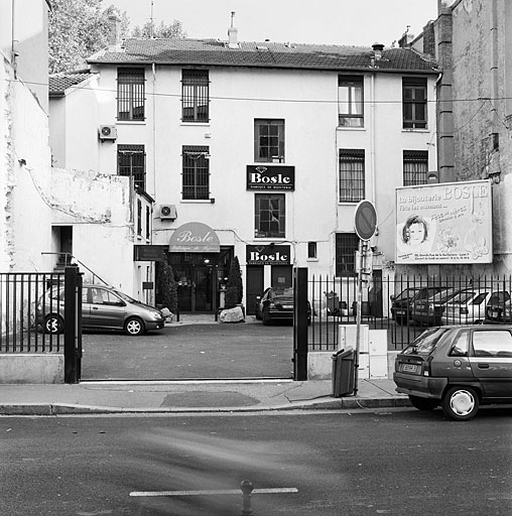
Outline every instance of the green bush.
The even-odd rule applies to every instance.
[[[238,258],[236,255],[231,263],[226,288],[226,296],[225,300],[226,308],[232,308],[242,303],[243,295],[243,291],[242,274]]]

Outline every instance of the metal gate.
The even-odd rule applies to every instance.
[[[64,357],[64,382],[69,383],[78,383],[81,375],[81,351],[82,347],[81,320],[81,298],[82,276],[77,267],[66,267],[65,272],[51,272],[47,273],[25,272],[0,273],[0,354],[27,354],[62,353]],[[52,327],[52,321],[62,321],[62,326]]]

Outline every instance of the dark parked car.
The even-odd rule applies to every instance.
[[[262,320],[264,325],[268,325],[275,321],[287,321],[292,322],[294,313],[294,293],[293,288],[282,288],[268,287],[261,296],[256,297],[256,319]],[[311,309],[309,301],[308,304],[307,313],[308,321],[308,325],[311,321]]]
[[[437,326],[441,324],[441,320],[446,304],[454,297],[457,292],[454,288],[444,288],[425,299],[416,299],[412,302],[411,313],[411,317],[414,322],[423,325]]]
[[[496,293],[496,295],[494,299],[488,303],[486,311],[486,321],[494,323],[508,323],[512,322],[512,307],[509,293],[506,291],[501,291]]]
[[[390,298],[392,302],[391,309],[391,313],[394,320],[399,324],[408,324],[411,320],[411,314],[413,303],[419,300],[425,299],[438,292],[443,288],[441,287],[408,287],[402,291],[396,296],[391,296]]]
[[[164,328],[165,317],[160,310],[135,300],[129,296],[118,290],[107,286],[90,284],[82,287],[82,328],[89,330],[105,329],[125,331],[129,335],[140,335],[146,331]],[[36,308],[37,323],[42,326],[44,332],[56,334],[62,332],[64,328],[64,286],[54,286],[45,293],[39,301]]]
[[[505,403],[512,403],[512,325],[491,325],[485,324],[470,326],[448,326],[434,327],[425,331],[410,345],[397,355],[395,362],[394,380],[400,393],[408,394],[412,405],[421,410],[433,410],[440,404],[446,416],[454,420],[469,420],[477,413],[480,404]]]

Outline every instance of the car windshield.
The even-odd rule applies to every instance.
[[[417,289],[406,289],[399,294],[393,299],[396,301],[400,301],[410,299],[414,297],[417,293]]]
[[[115,290],[115,293],[125,301],[131,303],[136,303],[139,301],[137,301],[121,291]]]
[[[430,354],[435,348],[439,341],[445,334],[449,330],[445,328],[432,328],[422,333],[414,342],[404,349],[403,354]]]
[[[285,297],[293,297],[293,289],[291,288],[284,288],[282,289],[274,289],[274,296]]]
[[[464,304],[466,303],[472,299],[480,295],[486,293],[478,293],[474,291],[461,291],[457,293],[449,300],[449,302],[455,304]]]

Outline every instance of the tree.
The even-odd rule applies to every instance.
[[[238,304],[242,304],[243,294],[243,290],[242,275],[240,266],[239,261],[237,256],[235,256],[231,263],[228,278],[226,292],[226,299],[225,297],[226,308],[233,308]]]
[[[149,39],[154,38],[186,38],[187,34],[183,29],[182,22],[178,20],[174,20],[172,23],[166,25],[163,21],[156,27],[153,21],[146,22],[142,27],[136,26],[132,33],[132,37]]]
[[[161,305],[168,308],[173,313],[177,313],[178,307],[177,282],[174,276],[174,272],[170,264],[165,260],[162,262],[157,262],[156,298]]]
[[[121,20],[121,36],[127,32],[129,22],[125,12],[123,13],[117,8],[112,5],[102,10],[102,0],[52,0],[49,15],[49,73],[80,69],[86,66],[86,59],[99,50],[108,46],[109,26],[109,15],[116,14]]]

